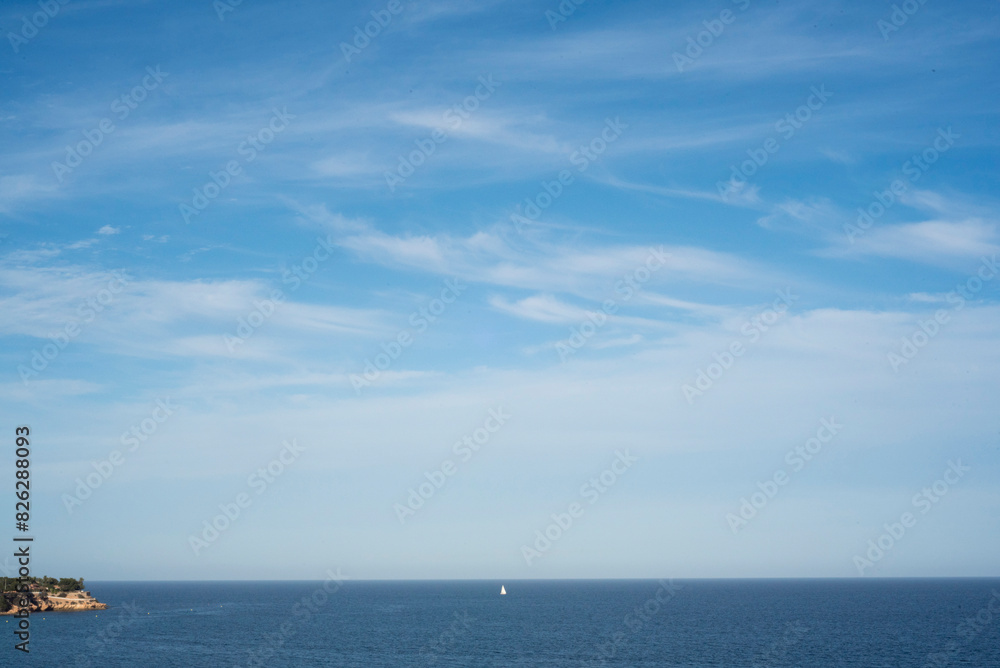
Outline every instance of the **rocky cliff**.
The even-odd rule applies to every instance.
[[[26,608],[32,613],[54,611],[98,610],[107,609],[107,605],[96,600],[86,591],[79,591],[51,593],[40,590],[33,590],[27,593],[28,605],[23,607],[19,604],[23,595],[19,592],[5,592],[3,595],[11,605],[10,609],[4,612],[0,612],[0,615],[11,615],[16,614]]]

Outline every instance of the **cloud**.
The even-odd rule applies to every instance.
[[[332,213],[325,204],[304,205],[294,200],[287,198],[282,198],[283,202],[290,208],[304,218],[306,223],[334,233],[348,233],[364,231],[370,227],[367,221],[358,218],[352,219],[338,213]]]
[[[596,176],[595,180],[609,186],[622,189],[654,194],[672,198],[687,198],[722,202],[722,197],[718,192],[681,188],[674,188],[629,182],[612,176]],[[734,186],[735,191],[739,191],[742,187]]]
[[[490,305],[502,312],[522,318],[552,324],[566,324],[578,322],[586,317],[587,310],[561,302],[551,295],[537,295],[512,303],[499,296],[495,296],[490,299]]]
[[[641,342],[643,339],[642,335],[638,334],[634,334],[629,336],[600,341],[596,341],[588,345],[592,345],[594,349],[604,349],[622,347],[635,345]]]
[[[943,303],[947,301],[947,293],[932,294],[920,292],[922,293],[910,293],[906,298],[912,302],[930,304],[939,303]]]
[[[362,175],[380,174],[385,166],[373,162],[368,152],[352,151],[345,152],[323,158],[312,163],[313,170],[321,176],[338,178]]]
[[[0,213],[10,214],[25,204],[50,197],[54,194],[56,188],[54,183],[40,182],[37,177],[31,174],[18,174],[7,176],[0,176]]]
[[[758,219],[757,224],[766,229],[818,236],[827,236],[840,233],[844,217],[841,211],[827,198],[822,197],[807,200],[787,199],[771,207],[768,214]]]
[[[392,333],[379,310],[295,302],[291,293],[283,293],[280,304],[273,301],[275,287],[258,280],[170,280],[140,279],[127,272],[116,274],[70,264],[25,265],[23,253],[13,257],[22,261],[12,265],[10,254],[0,261],[0,295],[0,307],[7,315],[0,324],[0,334],[29,336],[44,339],[76,322],[79,339],[102,348],[105,353],[150,356],[215,356],[228,354],[222,335],[236,332],[240,318],[247,319],[253,311],[265,312],[266,318],[253,332],[254,341],[240,348],[261,351],[272,332],[280,333],[280,347],[292,348],[317,339],[328,342],[339,337],[370,339]],[[54,259],[50,254],[27,258],[37,263]],[[275,355],[280,348],[272,341]]]
[[[98,229],[98,234],[105,235],[114,235],[120,233],[121,228],[117,228],[107,224]]]
[[[839,256],[872,255],[905,259],[933,265],[959,267],[965,261],[1000,253],[1000,236],[997,232],[996,224],[977,219],[959,221],[937,220],[893,225],[878,223],[869,229],[851,245],[845,241],[827,251],[830,255]]]
[[[0,396],[9,401],[48,402],[52,397],[74,397],[97,393],[105,389],[102,385],[90,381],[74,379],[40,379],[32,379],[28,384],[20,383],[0,383]]]
[[[463,278],[471,281],[552,293],[565,292],[593,297],[597,294],[606,294],[616,281],[656,258],[664,258],[665,262],[653,274],[656,283],[680,280],[716,285],[744,286],[780,282],[777,273],[733,255],[690,246],[619,246],[583,247],[531,239],[530,235],[515,239],[500,229],[479,232],[463,239],[447,235],[395,236],[374,230],[342,238],[338,243],[366,260],[389,266]]]
[[[721,318],[732,315],[733,311],[731,307],[712,305],[683,300],[644,290],[635,297],[635,302],[639,304],[650,304],[692,313],[704,316]]]
[[[426,131],[443,130],[447,136],[501,145],[529,154],[536,153],[563,155],[569,154],[572,150],[572,143],[565,141],[559,141],[551,134],[540,134],[527,129],[543,124],[551,124],[542,114],[518,113],[501,114],[496,112],[476,111],[468,118],[461,118],[461,124],[456,127],[447,123],[440,110],[423,109],[397,112],[389,117],[398,124],[420,128]]]

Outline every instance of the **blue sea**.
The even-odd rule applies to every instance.
[[[951,579],[947,580],[830,580],[514,581],[318,582],[87,582],[93,595],[110,606],[107,611],[32,614],[30,656],[13,650],[12,619],[0,659],[3,666],[100,667],[356,666],[365,668],[430,666],[547,667],[612,666],[705,668],[768,667],[1000,667],[1000,579]]]

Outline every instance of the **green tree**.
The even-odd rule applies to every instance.
[[[60,578],[58,584],[60,591],[67,592],[82,589],[82,582],[72,578]]]

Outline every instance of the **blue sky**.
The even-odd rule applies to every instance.
[[[928,2],[894,10],[892,3],[718,1],[714,3],[459,1],[370,3],[53,0],[48,18],[37,3],[4,3],[0,96],[0,384],[5,428],[33,427],[32,521],[41,571],[93,579],[321,578],[331,568],[359,578],[670,577],[1000,575],[997,285],[998,13],[993,2]],[[918,521],[867,567],[856,562],[908,510]],[[799,471],[786,454],[817,436],[824,419],[843,425]],[[915,498],[958,461],[968,468],[924,514]],[[781,470],[790,478],[742,524],[731,517]],[[543,551],[537,537],[575,502],[583,512]],[[624,452],[635,460],[598,494],[585,487]],[[416,510],[406,500],[447,461],[452,471]],[[250,501],[212,541],[204,528],[244,493]],[[282,456],[270,483],[252,476]],[[453,445],[479,431],[478,452]]]

